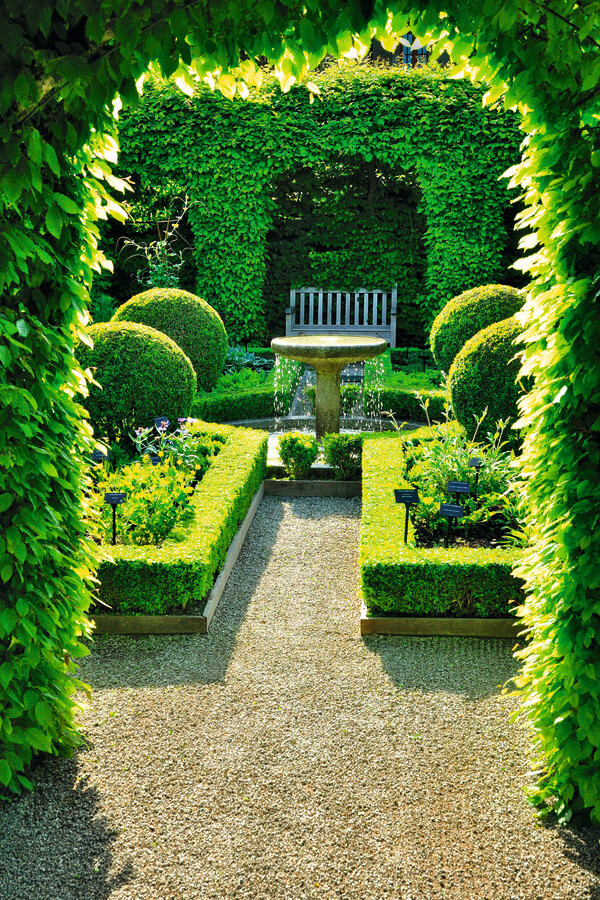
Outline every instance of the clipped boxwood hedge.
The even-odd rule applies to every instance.
[[[221,426],[211,429],[226,436],[226,442],[196,490],[191,501],[192,521],[175,535],[158,548],[154,546],[143,547],[120,545],[110,548],[113,558],[100,563],[98,575],[100,583],[99,596],[101,601],[110,605],[112,612],[122,614],[151,614],[160,615],[182,610],[193,601],[199,602],[210,593],[215,574],[223,564],[230,544],[266,474],[267,434],[256,430]],[[108,612],[100,605],[99,612]]]
[[[514,317],[493,324],[479,332],[469,340],[457,355],[450,370],[448,382],[452,408],[457,420],[467,432],[472,432],[476,422],[487,407],[486,424],[493,427],[499,420],[515,422],[518,417],[518,398],[523,391],[518,382],[520,363],[516,356],[519,350],[516,342],[522,333],[522,328]]]
[[[190,361],[181,348],[165,334],[151,327],[131,322],[110,322],[91,325],[85,332],[93,342],[93,348],[81,341],[76,345],[76,354],[83,368],[92,368],[99,387],[94,384],[90,385],[89,396],[83,401],[96,434],[113,442],[118,438],[130,436],[135,428],[152,426],[155,416],[165,416],[173,422],[190,414],[195,392],[196,374]]]
[[[228,378],[219,379],[214,390],[210,392],[198,392],[194,403],[193,415],[206,421],[218,423],[253,419],[270,418],[288,414],[303,370],[301,363],[293,365],[288,360],[286,366],[280,371],[277,397],[278,407],[276,411],[275,378],[276,368],[270,371],[264,383],[247,390],[219,389],[220,384],[228,384]]]
[[[198,388],[209,390],[214,386],[223,368],[227,352],[227,335],[222,321],[216,310],[199,297],[186,291],[173,288],[153,288],[134,296],[118,309],[111,320],[136,322],[154,328],[170,337],[184,352],[191,361],[196,373]]]
[[[377,359],[365,361],[364,415],[381,416],[382,412],[391,412],[396,420],[423,421],[425,416],[419,395],[428,402],[428,413],[431,421],[442,421],[445,417],[446,391],[442,388],[427,387],[417,388],[405,386],[403,382],[408,380],[403,372],[393,372],[389,349]],[[410,381],[414,381],[414,374]],[[424,376],[423,383],[427,383]]]
[[[404,506],[395,503],[394,489],[412,486],[402,478],[404,463],[401,443],[396,436],[383,435],[374,440],[368,437],[363,441],[363,501],[361,525],[360,564],[362,590],[369,616],[462,617],[499,618],[514,615],[519,604],[523,601],[522,582],[511,573],[517,559],[517,552],[508,550],[458,547],[418,548],[413,545],[412,525],[409,525],[409,543],[404,545]]]
[[[448,302],[435,319],[430,334],[430,346],[438,367],[447,374],[456,356],[470,338],[486,327],[510,317],[520,310],[525,300],[525,292],[507,285],[493,284],[474,288],[462,293]]]

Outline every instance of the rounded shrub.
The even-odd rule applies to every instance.
[[[195,393],[196,375],[191,362],[173,340],[153,328],[130,322],[110,322],[92,325],[86,330],[93,343],[92,349],[81,341],[77,347],[77,356],[82,366],[95,369],[94,376],[100,387],[92,385],[85,405],[96,433],[113,441],[122,436],[130,436],[135,428],[153,426],[155,417],[165,416],[175,423],[178,417],[186,417],[190,414]]]
[[[493,427],[499,420],[509,419],[514,423],[518,416],[517,401],[520,391],[517,381],[520,364],[515,356],[519,350],[515,342],[522,330],[515,319],[511,317],[487,327],[468,340],[453,362],[448,375],[450,398],[455,417],[468,434],[472,434],[477,421],[487,407],[486,424]]]
[[[435,319],[430,334],[430,346],[438,368],[447,373],[456,356],[470,338],[490,325],[513,316],[523,305],[525,297],[522,291],[507,285],[494,284],[475,288],[462,293],[448,302]]]
[[[210,305],[200,298],[186,291],[172,288],[153,288],[134,296],[117,310],[112,318],[113,322],[130,321],[149,326],[167,335],[181,348],[191,361],[197,376],[197,386],[204,390],[212,390],[223,370],[228,346],[227,334],[220,316]]]

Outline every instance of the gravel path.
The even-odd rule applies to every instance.
[[[323,898],[429,900],[562,900],[600,897],[598,832],[537,826],[522,792],[528,777],[527,735],[506,718],[515,702],[498,688],[515,672],[510,643],[492,639],[359,637],[356,574],[359,501],[265,498],[227,588],[209,636],[99,638],[82,669],[95,694],[80,716],[91,743],[72,760],[47,759],[35,769],[36,792],[0,808],[0,899],[5,900],[198,900]]]

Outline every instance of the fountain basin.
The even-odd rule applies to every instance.
[[[271,347],[278,355],[313,366],[316,371],[316,436],[319,441],[327,433],[340,433],[340,372],[347,365],[380,355],[387,349],[387,342],[381,338],[359,335],[322,334],[323,335],[304,335],[275,338],[271,343]]]

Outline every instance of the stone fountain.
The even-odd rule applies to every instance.
[[[316,370],[316,436],[319,441],[326,433],[340,433],[340,372],[347,365],[380,355],[387,349],[387,343],[384,339],[370,336],[324,334],[322,335],[304,335],[275,338],[270,345],[276,354],[297,361],[309,364]]]

